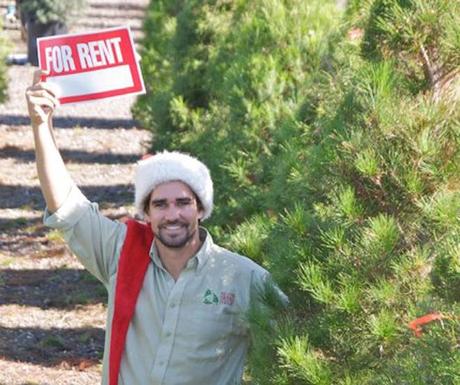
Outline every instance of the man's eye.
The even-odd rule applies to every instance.
[[[190,200],[182,200],[184,201],[180,200],[182,201],[177,201],[177,205],[180,206],[186,206],[192,203],[191,202]]]
[[[166,203],[164,202],[152,202],[152,206],[155,208],[162,208],[166,207]]]

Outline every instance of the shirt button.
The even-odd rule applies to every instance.
[[[170,304],[170,308],[175,308],[176,304],[175,303],[171,303],[173,304]]]
[[[170,332],[166,332],[165,335],[167,337],[169,337],[173,334]]]

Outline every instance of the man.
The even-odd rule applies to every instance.
[[[41,72],[36,71],[32,87],[27,90],[26,95],[34,135],[38,175],[47,206],[44,222],[49,226],[61,229],[71,248],[85,267],[107,287],[109,298],[103,366],[103,385],[227,385],[240,384],[249,340],[248,328],[245,317],[251,303],[259,298],[268,278],[268,272],[250,260],[215,245],[209,233],[199,225],[200,221],[210,217],[213,206],[213,184],[207,167],[195,158],[176,152],[164,152],[139,162],[135,179],[135,203],[137,211],[145,220],[146,224],[130,220],[125,224],[113,221],[101,215],[96,204],[88,201],[76,186],[67,172],[52,135],[52,115],[58,103],[55,91],[47,84],[40,81]]]

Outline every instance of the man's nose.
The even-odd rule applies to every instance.
[[[178,219],[179,217],[179,211],[178,207],[174,205],[170,205],[167,209],[165,213],[165,219],[169,221],[173,221]]]

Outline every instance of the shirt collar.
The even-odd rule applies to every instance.
[[[203,227],[199,227],[199,234],[200,238],[203,242],[200,248],[196,254],[190,258],[186,265],[186,269],[195,269],[197,273],[200,272],[208,260],[210,255],[213,244],[213,240],[211,236],[207,230]],[[162,262],[158,255],[154,242],[153,241],[150,250],[150,256],[154,264],[160,269],[165,270]]]

